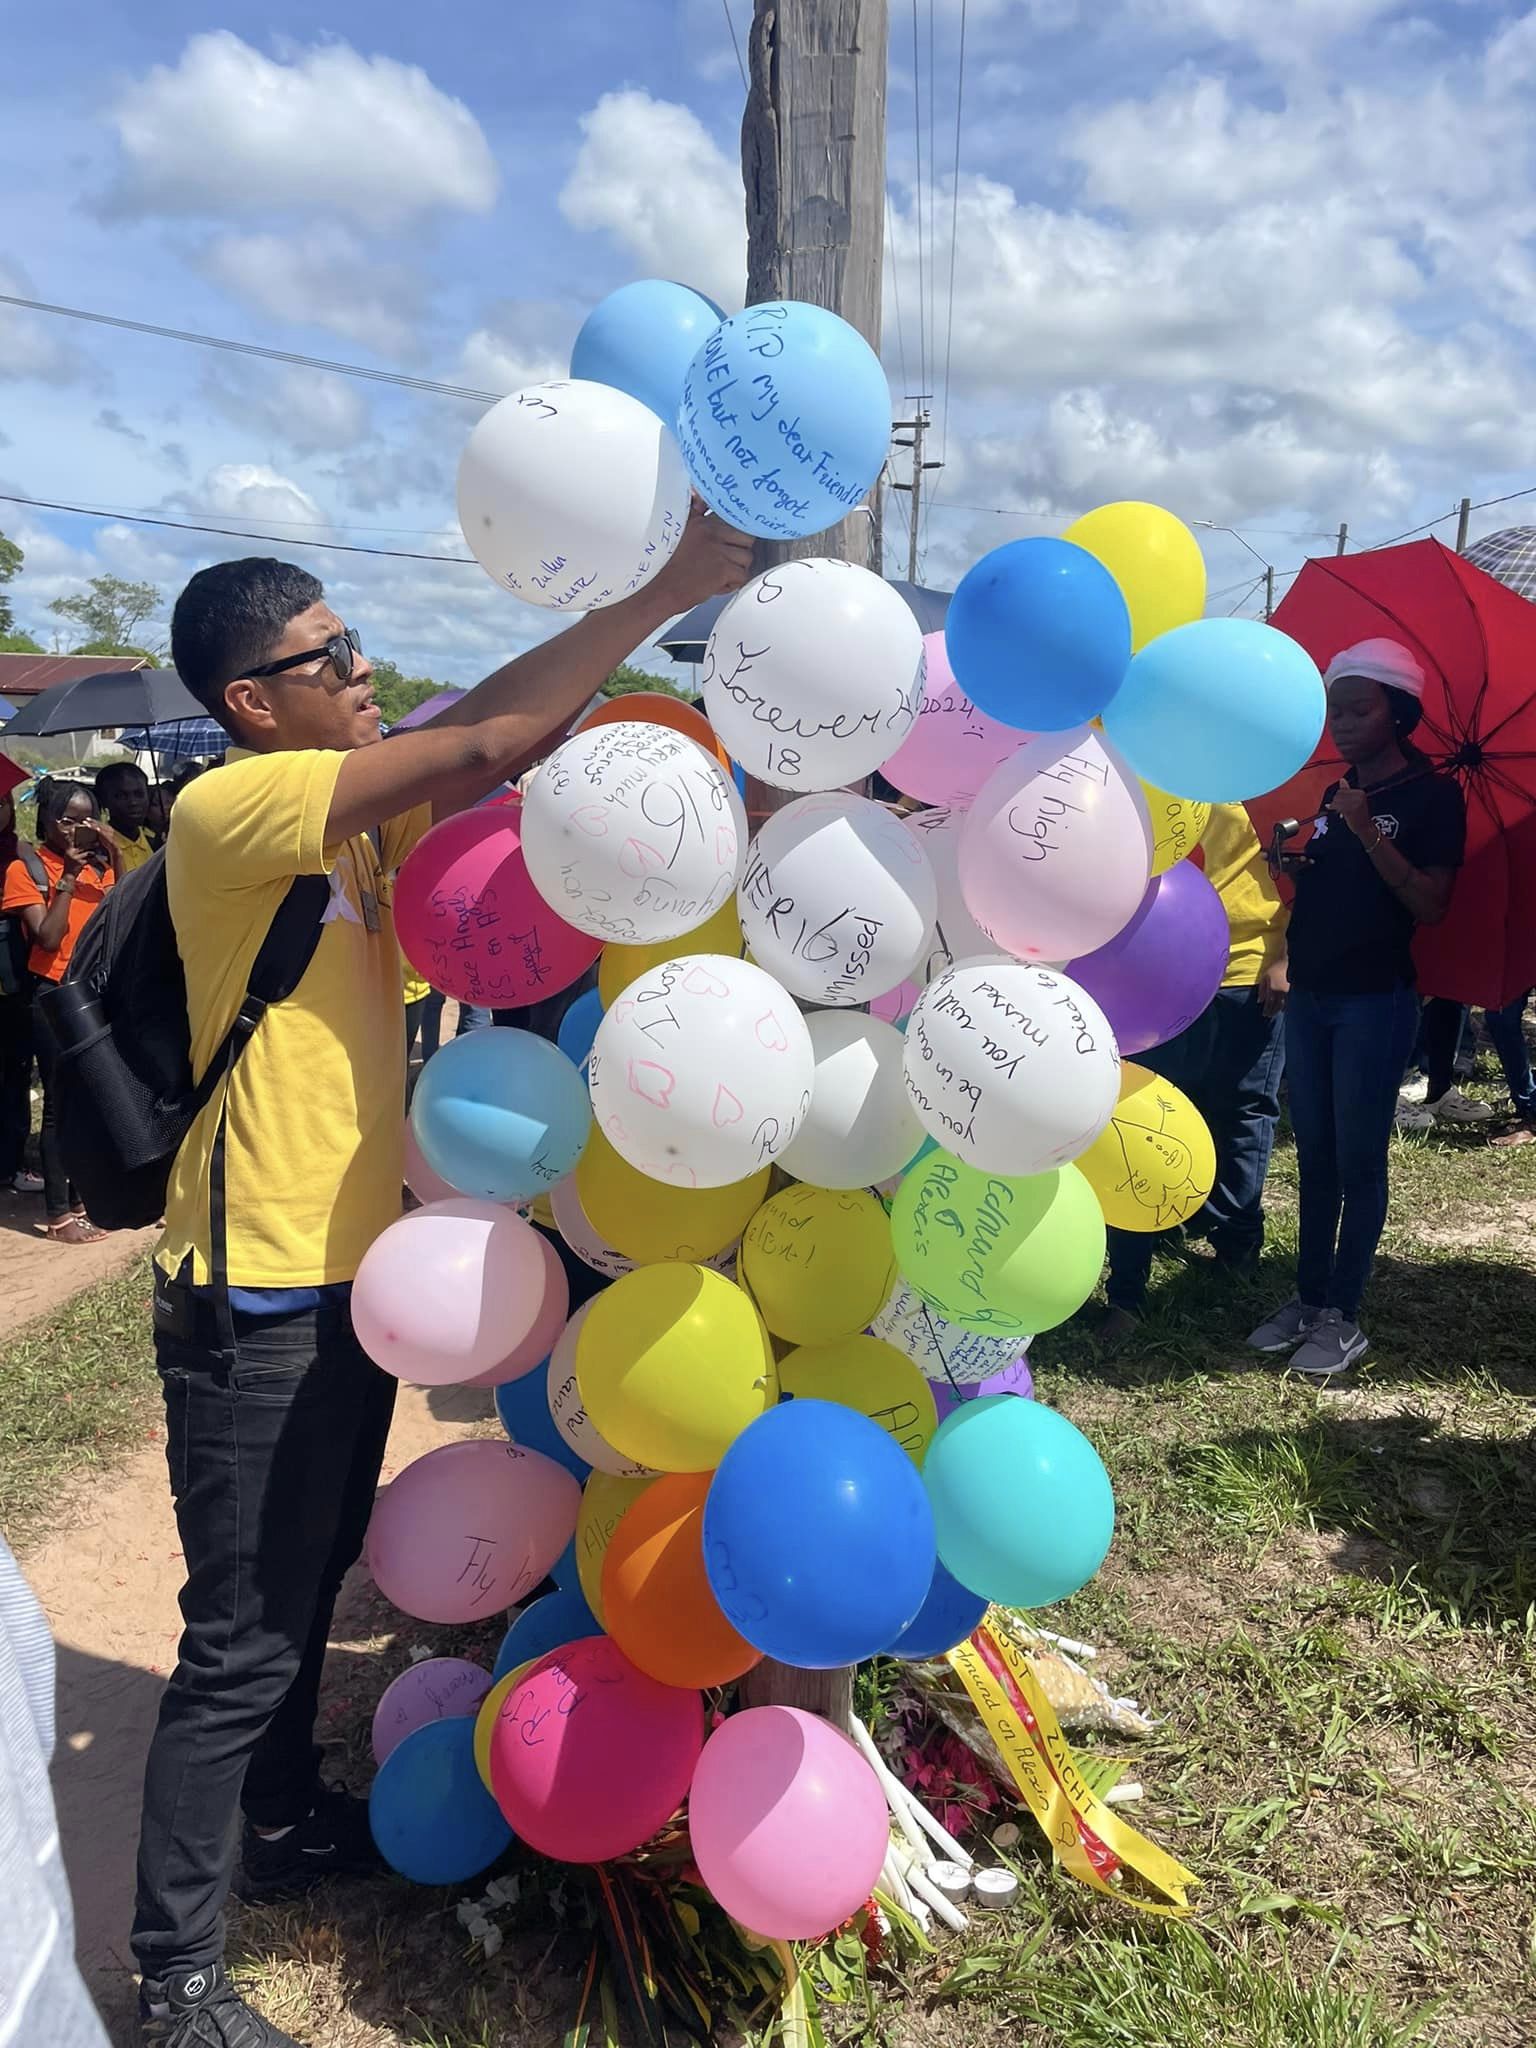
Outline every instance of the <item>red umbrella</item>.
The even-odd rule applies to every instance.
[[[1465,793],[1467,816],[1466,855],[1445,921],[1419,933],[1414,951],[1424,992],[1490,1008],[1500,1007],[1536,984],[1536,606],[1438,542],[1428,539],[1393,548],[1307,563],[1273,619],[1324,667],[1336,653],[1370,637],[1388,636],[1413,649],[1427,672],[1423,719],[1413,739],[1435,764],[1456,776]],[[1312,818],[1327,784],[1344,773],[1326,728],[1312,759],[1288,784],[1248,804],[1255,827],[1266,846],[1276,820]]]

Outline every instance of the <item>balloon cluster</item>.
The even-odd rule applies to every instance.
[[[515,1009],[598,974],[553,1044],[506,1028],[454,1040],[426,1068],[410,1115],[410,1176],[424,1202],[372,1246],[353,1288],[357,1334],[381,1367],[419,1382],[492,1384],[510,1443],[454,1443],[409,1466],[380,1498],[368,1544],[377,1584],[410,1615],[452,1623],[505,1611],[552,1574],[560,1587],[514,1621],[493,1674],[416,1676],[381,1707],[378,1839],[408,1875],[469,1877],[514,1834],[547,1856],[593,1862],[638,1848],[687,1801],[696,1863],[722,1905],[759,1936],[820,1935],[868,1896],[888,1842],[884,1795],[861,1754],[823,1723],[781,1707],[737,1712],[706,1738],[702,1695],[769,1657],[808,1669],[942,1653],[970,1634],[991,1601],[1034,1608],[1071,1595],[1099,1568],[1114,1527],[1110,1481],[1087,1438],[1030,1394],[1027,1342],[1076,1312],[1099,1280],[1107,1227],[1165,1229],[1201,1207],[1216,1170],[1209,1134],[1185,1096],[1120,1055],[1158,1045],[1206,1007],[1226,969],[1227,924],[1212,886],[1190,861],[1212,805],[1278,785],[1310,755],[1324,716],[1321,680],[1304,652],[1265,626],[1202,618],[1205,572],[1192,535],[1158,507],[1122,503],[979,560],[927,640],[895,588],[839,559],[796,560],[758,576],[722,608],[703,662],[703,715],[659,697],[607,707],[548,758],[523,801],[436,826],[399,874],[396,921],[408,957],[440,988]],[[556,610],[608,603],[653,576],[681,534],[690,490],[750,532],[793,539],[835,525],[871,488],[889,440],[889,392],[873,354],[842,322],[808,305],[758,305],[730,319],[682,286],[646,282],[604,301],[581,332],[568,381],[513,394],[475,428],[460,471],[460,517],[470,547],[507,589]],[[552,1242],[518,1207],[544,1199],[564,1245],[607,1283],[575,1316]],[[730,762],[791,798],[750,834]],[[907,817],[846,788],[878,770],[926,808]]]

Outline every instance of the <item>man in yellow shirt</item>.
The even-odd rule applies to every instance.
[[[170,2047],[293,2048],[289,2038],[242,2002],[222,1969],[223,1916],[241,1807],[245,1893],[271,1898],[332,1872],[375,1863],[364,1801],[322,1787],[312,1735],[334,1596],[367,1530],[396,1388],[363,1354],[350,1327],[349,1287],[366,1247],[400,1212],[405,1055],[400,957],[392,925],[390,877],[433,818],[464,808],[521,771],[576,718],[606,676],[669,617],[747,579],[751,543],[719,520],[696,513],[671,561],[643,591],[587,617],[503,668],[428,725],[381,745],[367,657],[308,572],[270,559],[223,562],[194,575],[175,606],[171,648],[178,674],[233,739],[227,762],[181,794],[167,851],[167,892],[186,978],[194,1074],[200,1074],[237,1015],[261,941],[297,877],[317,877],[318,944],[292,996],[265,1013],[240,1061],[191,1129],[171,1175],[155,1292],[156,1349],[167,1409],[169,1466],[188,1578],[181,1597],[185,1628],[148,1759],[133,1938],[145,2035]]]
[[[99,770],[95,778],[95,791],[100,805],[117,837],[122,856],[122,872],[127,873],[146,863],[157,847],[147,828],[150,808],[150,784],[142,769],[130,762],[110,762]]]
[[[1217,1176],[1210,1198],[1186,1229],[1209,1240],[1219,1262],[1243,1271],[1256,1264],[1264,1234],[1262,1197],[1279,1111],[1278,1093],[1284,1065],[1283,1031],[1285,936],[1288,915],[1243,805],[1215,805],[1199,850],[1205,872],[1220,898],[1230,926],[1230,951],[1222,987],[1202,1016],[1175,1038],[1136,1057],[1138,1062],[1185,1091],[1206,1119],[1217,1151]],[[1109,1230],[1108,1308],[1098,1326],[1099,1343],[1110,1349],[1134,1333],[1145,1302],[1156,1235]]]

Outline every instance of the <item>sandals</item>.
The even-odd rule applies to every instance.
[[[60,1221],[51,1221],[39,1226],[40,1233],[53,1242],[75,1247],[90,1245],[101,1241],[108,1234],[90,1222],[83,1213],[73,1213]]]

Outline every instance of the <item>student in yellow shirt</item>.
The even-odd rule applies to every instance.
[[[433,818],[466,807],[521,770],[572,722],[615,666],[673,615],[747,580],[751,542],[699,511],[669,564],[641,592],[588,616],[503,668],[428,725],[377,746],[381,724],[360,642],[305,570],[264,558],[220,563],[193,576],[174,608],[171,649],[178,674],[234,741],[226,763],[180,795],[167,847],[167,890],[186,978],[194,1074],[201,1072],[236,1017],[261,940],[297,877],[328,877],[315,953],[291,997],[266,1011],[238,1065],[191,1129],[172,1172],[154,1294],[156,1349],[167,1409],[169,1466],[187,1572],[179,1660],[164,1695],[147,1769],[133,1941],[146,2034],[169,2048],[220,2041],[246,2048],[292,2048],[290,2038],[244,2004],[223,1972],[223,1912],[242,1807],[244,1894],[271,1898],[328,1874],[375,1864],[365,1801],[322,1788],[313,1730],[333,1601],[370,1518],[396,1387],[362,1352],[350,1327],[349,1287],[366,1247],[400,1212],[405,1045],[401,961],[392,923],[389,879]],[[221,1243],[228,1285],[215,1284]]]
[[[1219,1262],[1244,1272],[1256,1265],[1264,1235],[1262,1195],[1279,1111],[1278,1093],[1284,1066],[1283,1021],[1287,913],[1245,809],[1237,804],[1215,806],[1201,845],[1204,868],[1227,913],[1231,947],[1222,987],[1201,1017],[1168,1043],[1136,1056],[1137,1061],[1183,1090],[1204,1116],[1216,1145],[1217,1175],[1211,1197],[1186,1229],[1209,1240]],[[1134,1333],[1144,1307],[1156,1236],[1111,1229],[1109,1238],[1108,1308],[1098,1324],[1100,1345],[1111,1349]]]
[[[158,843],[149,833],[150,784],[142,769],[130,762],[111,762],[95,775],[95,793],[114,833],[122,856],[121,869],[124,874],[130,872],[149,861]]]

